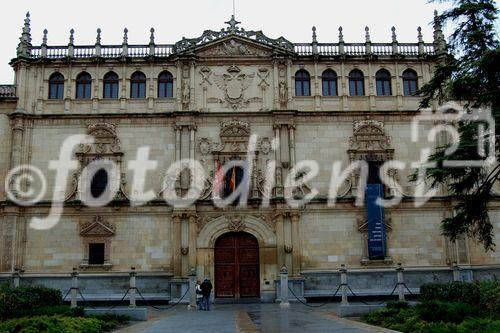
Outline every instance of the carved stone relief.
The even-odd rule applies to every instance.
[[[226,73],[219,75],[214,73],[214,81],[217,86],[224,94],[224,99],[219,101],[221,103],[225,103],[227,107],[229,107],[235,110],[246,106],[252,101],[260,101],[260,98],[251,98],[249,99],[245,98],[245,92],[252,83],[255,77],[255,74],[248,74],[242,73],[241,69],[233,65],[228,68]]]

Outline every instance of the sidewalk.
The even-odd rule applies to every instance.
[[[182,332],[189,333],[193,332],[240,333],[268,332],[273,333],[285,332],[289,333],[322,332],[360,333],[369,332],[389,332],[388,330],[380,329],[361,323],[336,317],[335,312],[337,305],[334,304],[319,308],[307,308],[300,304],[292,304],[289,309],[282,309],[276,304],[239,304],[237,305],[215,305],[211,312],[199,311],[188,311],[185,306],[179,306],[173,309],[162,312],[151,310],[151,319],[147,322],[139,323],[118,331],[122,333],[134,333],[143,332],[147,333],[174,332]]]

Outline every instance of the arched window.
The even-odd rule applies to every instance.
[[[356,70],[352,70],[349,74],[349,86],[350,96],[363,96],[365,95],[364,82],[364,77],[363,73],[359,70],[355,69]]]
[[[82,72],[77,76],[76,81],[76,99],[90,99],[91,97],[91,79],[92,81],[90,74],[86,73],[87,72]]]
[[[412,69],[408,69],[404,71],[402,76],[403,80],[403,84],[404,96],[413,96],[417,93],[418,87],[418,77],[417,73],[413,70]]]
[[[173,98],[173,77],[171,73],[167,71],[164,71],[159,75],[158,80],[158,97],[161,98]]]
[[[336,96],[338,95],[337,82],[337,76],[336,72],[330,69],[328,69],[323,72],[322,77],[323,96]]]
[[[380,69],[376,74],[376,85],[377,95],[380,96],[388,96],[392,95],[391,80],[391,75],[388,71],[384,69]]]
[[[139,99],[146,98],[146,77],[143,73],[138,71],[138,72],[133,73],[131,77],[131,84],[130,97]]]
[[[242,181],[248,181],[248,179],[245,179],[245,173],[244,169],[238,166],[235,166],[227,171],[224,179],[223,198],[228,198],[241,184],[243,187]],[[238,204],[241,197],[237,197],[233,202],[233,204]],[[248,187],[246,189],[248,192]]]
[[[57,72],[51,75],[49,79],[49,99],[63,99],[64,93],[64,76]]]
[[[94,175],[91,181],[90,191],[93,198],[96,199],[100,198],[103,193],[104,193],[108,185],[108,174],[106,170],[104,169],[99,169]]]
[[[305,70],[300,70],[296,73],[295,78],[295,90],[296,96],[309,96],[311,95],[310,88],[311,84],[310,83],[310,77],[309,73]]]
[[[119,78],[117,74],[113,72],[109,72],[104,76],[103,81],[103,98],[108,99],[117,99],[118,97],[119,85]]]

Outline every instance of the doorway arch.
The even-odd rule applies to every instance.
[[[217,238],[214,250],[215,272],[215,298],[232,298],[236,299],[245,298],[260,298],[259,253],[259,245],[257,239],[251,234],[244,232],[232,232],[224,234]]]

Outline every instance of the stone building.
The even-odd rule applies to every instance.
[[[68,46],[49,46],[46,30],[41,47],[31,45],[30,19],[27,15],[15,58],[10,62],[15,72],[15,85],[0,85],[0,177],[3,182],[10,170],[26,164],[39,168],[47,179],[47,190],[39,201],[26,207],[17,204],[7,196],[7,188],[0,186],[0,277],[7,280],[16,269],[22,271],[22,283],[41,283],[67,290],[70,284],[69,274],[74,266],[80,270],[82,292],[90,299],[110,299],[120,297],[127,283],[129,269],[136,267],[139,287],[148,299],[178,299],[193,268],[199,277],[210,276],[215,283],[215,298],[259,298],[263,301],[275,301],[280,268],[287,266],[292,286],[299,297],[327,296],[338,286],[340,265],[348,267],[350,286],[361,295],[389,295],[396,281],[395,266],[400,262],[405,268],[405,280],[414,292],[423,282],[452,280],[454,267],[460,267],[460,279],[484,279],[499,275],[500,253],[486,252],[466,236],[453,243],[440,234],[440,220],[453,213],[452,202],[444,192],[418,208],[415,204],[414,186],[408,180],[411,162],[420,161],[421,151],[429,142],[412,142],[412,119],[422,113],[415,91],[432,77],[433,70],[446,48],[439,20],[435,21],[433,43],[425,43],[419,27],[416,43],[400,43],[393,27],[391,43],[373,43],[366,27],[366,43],[346,43],[340,29],[337,43],[319,43],[315,27],[311,43],[292,43],[283,37],[272,39],[262,32],[242,29],[233,17],[221,31],[206,31],[199,37],[167,45],[156,44],[153,28],[148,45],[129,45],[125,28],[122,45],[103,45],[98,29],[95,45],[77,46],[71,30]],[[366,161],[369,167],[368,184],[381,184],[377,172],[382,164],[393,159],[407,163],[404,169],[388,171],[401,187],[382,186],[383,196],[403,195],[403,202],[373,215],[380,220],[372,223],[369,205],[355,206],[355,196],[364,185],[354,173],[340,184],[336,206],[327,204],[334,161],[341,161],[344,169],[351,162]],[[57,160],[64,140],[73,134],[90,134],[96,142],[76,148],[72,157],[79,162],[62,191],[64,209],[60,221],[47,231],[29,227],[33,217],[47,217],[54,201],[56,170],[48,168],[50,160]],[[190,184],[189,173],[169,181],[165,176],[170,164],[188,158],[199,160],[208,176],[200,198],[188,208],[176,208],[161,198],[167,182],[172,181],[179,196],[186,193]],[[248,140],[254,134],[257,138],[248,185],[248,206],[216,207],[211,199],[217,181],[225,193],[232,181],[242,182],[241,169],[234,168],[218,181],[218,168],[231,161],[246,161]],[[132,175],[128,167],[141,147],[150,147],[149,158],[158,162],[156,170],[147,172],[146,189],[153,189],[156,197],[143,205],[131,205]],[[283,198],[287,188],[286,180],[294,166],[305,160],[317,161],[319,174],[293,190],[294,198],[315,195],[306,205],[291,205]],[[99,192],[108,181],[117,184],[117,193],[106,207],[89,207],[82,203],[82,192],[86,185]],[[81,171],[95,160],[113,161],[118,168],[111,174],[100,169],[91,180]],[[491,217],[500,241],[500,201],[492,204]],[[43,183],[37,178],[22,186],[39,189]],[[270,182],[269,206],[262,203]],[[273,179],[265,178],[271,168]],[[430,124],[419,129],[424,134]]]

